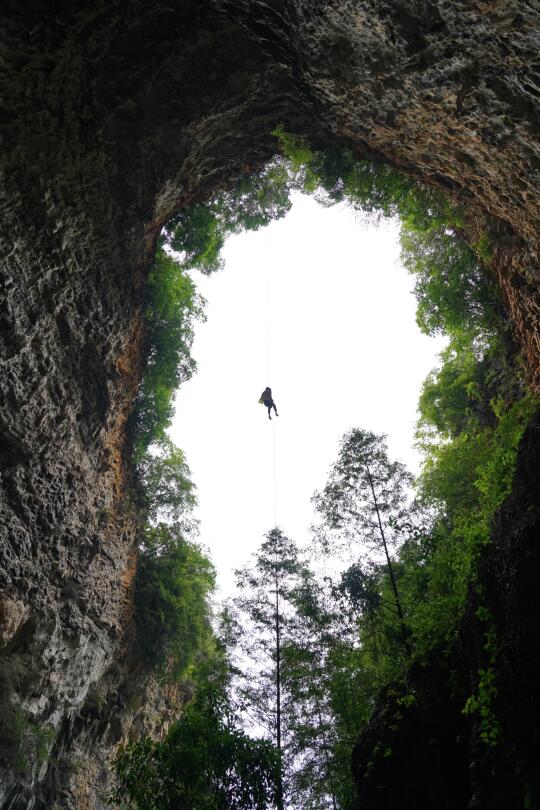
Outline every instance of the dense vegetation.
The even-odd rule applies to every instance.
[[[144,740],[119,753],[117,801],[129,801],[134,808],[296,807],[346,809],[355,806],[349,755],[360,730],[368,721],[380,688],[401,682],[403,710],[416,700],[405,679],[411,662],[451,651],[495,513],[510,490],[519,440],[538,402],[524,391],[518,357],[489,276],[490,234],[470,245],[463,239],[467,226],[464,210],[434,190],[419,186],[387,166],[356,158],[345,150],[318,152],[281,131],[277,132],[284,155],[256,176],[205,204],[186,209],[167,225],[149,281],[147,316],[147,366],[134,417],[134,457],[147,516],[137,583],[137,626],[142,651],[169,676],[198,682],[194,700],[162,744]],[[269,531],[251,567],[238,573],[239,597],[226,609],[221,643],[212,634],[209,603],[214,570],[194,540],[196,527],[190,513],[196,499],[184,457],[166,438],[174,390],[195,369],[190,353],[193,323],[203,309],[187,271],[196,267],[208,273],[221,267],[220,250],[228,233],[257,228],[287,213],[291,188],[314,194],[323,205],[346,201],[368,218],[398,216],[402,226],[402,258],[415,280],[418,325],[426,334],[445,334],[449,340],[438,367],[426,378],[419,402],[418,443],[424,454],[423,472],[416,483],[401,464],[389,458],[385,438],[354,427],[344,437],[327,484],[313,497],[320,519],[307,557],[280,529]],[[494,625],[479,593],[478,615],[484,626],[488,666],[479,672],[477,685],[462,710],[477,717],[486,747],[501,743],[495,707],[497,643]],[[264,734],[266,741],[246,737],[241,720]]]
[[[136,401],[131,423],[134,447],[134,458],[137,463],[153,442],[163,440],[173,415],[173,397],[180,384],[190,378],[196,367],[190,353],[193,337],[194,322],[203,317],[203,301],[196,293],[194,284],[183,266],[167,253],[162,245],[157,250],[154,264],[148,276],[146,292],[147,297],[145,327],[145,366],[144,375]]]
[[[273,746],[267,741],[253,739],[244,732],[227,693],[228,668],[224,656],[217,651],[200,667],[199,674],[202,682],[193,699],[162,743],[157,743],[145,738],[120,751],[117,760],[118,788],[111,797],[112,802],[130,801],[130,806],[146,810],[266,810],[274,805],[277,774],[277,759]]]

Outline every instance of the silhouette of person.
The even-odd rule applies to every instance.
[[[274,401],[272,395],[270,387],[267,387],[261,395],[259,402],[265,405],[268,410],[268,417],[271,421],[271,413],[272,407],[277,417],[279,415]]]

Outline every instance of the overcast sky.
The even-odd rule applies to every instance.
[[[198,325],[193,350],[199,372],[178,392],[176,415],[170,435],[185,452],[198,492],[202,544],[210,549],[223,595],[231,592],[233,568],[242,566],[276,522],[300,544],[305,543],[314,517],[309,498],[325,484],[328,468],[336,458],[340,436],[354,426],[388,434],[390,453],[417,472],[419,459],[413,448],[417,401],[422,381],[435,364],[444,342],[422,335],[416,326],[412,279],[400,264],[397,223],[366,226],[345,204],[326,210],[310,198],[296,195],[290,215],[258,232],[230,237],[224,249],[225,270],[208,278],[195,274],[198,290],[207,300],[207,322]],[[271,386],[280,416],[271,422],[258,398],[267,385]],[[275,446],[276,481],[275,501],[273,479]]]

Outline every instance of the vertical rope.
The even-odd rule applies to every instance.
[[[266,362],[267,368],[266,385],[270,385],[270,341],[271,337],[270,320],[270,274],[268,256],[268,232],[266,232],[266,247],[265,251],[266,265],[266,330]]]
[[[281,728],[281,653],[280,630],[279,597],[278,566],[277,551],[276,549],[275,566],[275,622],[276,644],[276,737],[279,765],[276,804],[277,810],[284,810],[283,772],[281,759],[282,751]],[[267,385],[271,387],[270,374],[271,309],[270,304],[270,282],[269,239],[267,230],[265,235],[266,248],[265,252],[266,274],[266,298],[267,346]],[[272,422],[272,479],[274,518],[274,529],[277,529],[277,475],[276,452],[276,418],[275,413]]]
[[[271,365],[270,361],[271,355],[271,312],[270,289],[269,241],[268,226],[266,226],[265,239],[266,288],[266,358],[267,372],[266,385],[271,386],[270,377]],[[272,453],[273,481],[274,527],[277,527],[277,474],[276,451],[276,441],[275,414],[274,414],[272,430],[272,442],[273,446]]]
[[[274,510],[274,527],[277,528],[277,468],[276,455],[277,457],[276,448],[277,443],[276,440],[276,435],[275,418],[273,421],[273,488]]]

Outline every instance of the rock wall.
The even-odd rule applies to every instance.
[[[540,651],[539,640],[540,594],[538,587],[540,572],[540,476],[537,469],[540,452],[540,411],[525,433],[520,446],[513,491],[497,514],[490,544],[481,556],[477,588],[471,592],[454,650],[444,655],[432,654],[432,660],[413,665],[408,674],[406,689],[402,683],[389,687],[381,694],[370,722],[361,735],[353,753],[353,772],[359,795],[361,810],[456,810],[460,808],[499,810],[538,807],[540,800],[540,772],[538,767],[540,699],[537,686],[540,676]],[[468,698],[477,693],[481,671],[492,671],[495,693],[490,697],[490,718],[462,713]],[[486,650],[486,631],[495,630],[495,656]],[[496,737],[485,740],[486,729],[498,727]],[[490,616],[488,625],[485,619],[486,607]]]
[[[180,206],[202,199],[264,163],[276,150],[271,131],[278,123],[318,144],[346,144],[362,155],[375,155],[465,202],[472,221],[502,229],[508,235],[496,263],[497,278],[534,382],[540,382],[538,296],[538,25],[540,14],[536,0],[480,1],[326,0],[101,0],[57,3],[53,12],[46,0],[6,1],[3,14],[1,95],[4,101],[1,208],[0,369],[0,628],[2,661],[21,661],[25,674],[15,693],[33,723],[25,730],[25,761],[7,766],[0,782],[0,807],[99,807],[107,775],[107,757],[138,716],[138,731],[150,726],[151,707],[163,702],[151,685],[146,714],[130,708],[130,625],[138,514],[130,492],[124,424],[141,374],[143,280],[161,224]]]

